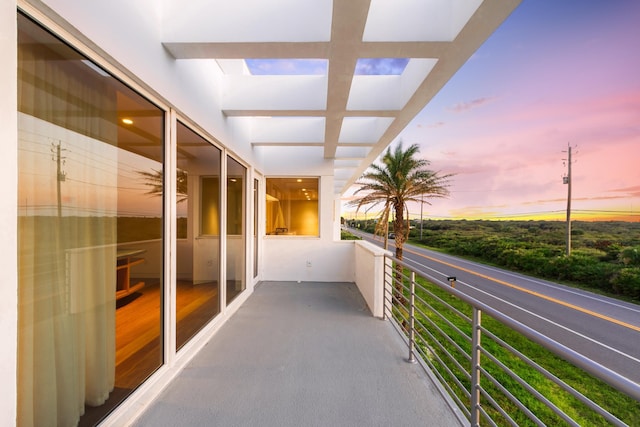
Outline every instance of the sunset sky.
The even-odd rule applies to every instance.
[[[431,206],[424,205],[424,218],[509,219],[527,219],[531,218],[564,219],[567,205],[567,187],[561,180],[567,169],[564,163],[568,143],[573,148],[572,218],[577,219],[614,219],[640,221],[640,2],[633,0],[524,0],[518,8],[469,60],[398,137],[406,145],[417,143],[421,145],[421,155],[431,162],[431,169],[454,174],[448,199],[434,199]],[[409,206],[412,217],[420,214],[418,206]],[[342,215],[349,217],[348,209]]]

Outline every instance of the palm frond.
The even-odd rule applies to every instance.
[[[393,150],[390,146],[381,159],[381,163],[371,165],[355,184],[359,186],[354,195],[362,194],[347,204],[356,207],[356,213],[363,207],[383,206],[376,224],[375,234],[385,234],[391,211],[395,213],[394,228],[396,236],[396,254],[401,259],[402,245],[408,236],[408,202],[425,202],[429,204],[428,199],[449,197],[449,184],[452,174],[443,174],[427,169],[430,164],[428,160],[417,157],[420,147],[415,143],[404,149],[401,142]],[[407,225],[403,220],[407,212]]]
[[[163,178],[163,171],[152,169],[152,172],[146,171],[135,171],[142,177],[143,183],[148,187],[148,191],[145,194],[156,197],[162,196],[164,191]],[[187,200],[187,185],[188,177],[186,171],[179,169],[177,171],[176,185],[177,199],[177,203]]]

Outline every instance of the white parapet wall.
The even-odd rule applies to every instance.
[[[383,275],[385,259],[385,255],[392,256],[391,252],[385,250],[366,241],[355,241],[355,282],[373,315],[376,317],[383,317],[384,291],[384,279]]]
[[[353,241],[330,241],[313,238],[290,238],[283,236],[267,236],[264,241],[264,255],[261,265],[263,280],[337,282],[353,282],[355,277],[354,268],[354,246]]]

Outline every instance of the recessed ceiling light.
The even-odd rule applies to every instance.
[[[133,120],[129,118],[123,118],[122,121],[124,124],[129,125],[133,124]]]

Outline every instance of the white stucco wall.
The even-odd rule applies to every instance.
[[[385,255],[392,255],[391,252],[385,250],[367,241],[355,241],[354,259],[355,277],[355,281],[372,314],[376,317],[383,317],[384,292],[384,280],[383,273],[384,271]]]
[[[340,241],[336,242],[310,238],[278,236],[267,236],[264,241],[263,274],[263,280],[339,282],[351,282],[355,281],[354,270],[354,246],[353,241]]]
[[[354,250],[352,241],[340,241],[339,232],[340,223],[339,212],[339,200],[333,192],[334,180],[332,175],[326,175],[329,162],[319,157],[311,159],[301,157],[294,162],[271,157],[271,153],[263,153],[268,161],[264,163],[269,165],[265,173],[266,177],[288,173],[320,177],[319,200],[319,217],[320,235],[316,237],[292,236],[263,236],[263,256],[261,262],[262,280],[338,281],[354,282]]]
[[[202,61],[175,61],[158,42],[161,17],[157,11],[155,0],[141,0],[133,3],[121,0],[104,3],[43,0],[81,33],[80,40],[99,51],[104,51],[125,67],[133,82],[145,82],[142,86],[161,101],[165,101],[177,108],[250,166],[254,166],[266,176],[317,176],[321,178],[320,215],[320,236],[311,238],[295,236],[288,238],[263,237],[260,243],[263,249],[260,265],[262,280],[354,281],[354,242],[339,242],[339,206],[333,193],[333,161],[316,155],[310,156],[302,150],[253,150],[248,142],[250,134],[241,120],[228,120],[220,112],[220,72],[213,62],[202,69]],[[0,289],[0,325],[4,332],[4,345],[0,347],[0,373],[11,380],[3,381],[0,387],[0,425],[16,425],[17,287],[17,106],[16,1],[0,0],[0,46],[4,59],[0,69],[0,111],[4,120],[0,130],[3,152],[0,174],[3,184],[3,196],[0,200],[0,234],[5,250],[0,262],[4,272]],[[112,414],[111,421],[116,425],[141,409],[206,341],[204,337],[192,342],[177,358],[137,391],[136,400],[123,405],[118,413]],[[249,294],[245,293],[210,324],[204,332],[211,334],[232,314]],[[69,32],[74,29],[66,24],[62,27]],[[96,57],[96,61],[105,66],[106,61]],[[118,31],[114,31],[114,22],[118,22]],[[209,81],[209,86],[202,86],[202,81]],[[148,264],[139,268],[150,268],[152,264]]]
[[[0,158],[0,182],[2,182],[2,197],[0,197],[0,239],[4,251],[0,259],[0,269],[2,273],[0,285],[0,329],[3,335],[0,350],[0,391],[0,425],[7,426],[14,425],[16,418],[16,374],[17,340],[17,172],[17,48],[15,11],[17,2],[11,0],[0,0],[0,51],[3,57],[0,66],[0,115],[2,122],[0,129],[0,144],[2,151]]]

